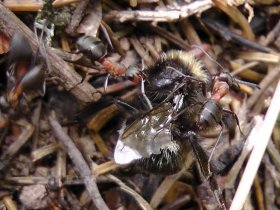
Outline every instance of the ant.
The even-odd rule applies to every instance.
[[[136,83],[139,83],[140,79],[139,75],[137,74],[138,70],[135,69],[137,68],[130,67],[128,68],[124,65],[120,63],[116,63],[111,61],[107,58],[106,59],[107,51],[106,47],[104,44],[99,38],[90,36],[83,36],[78,39],[76,44],[77,46],[78,52],[82,52],[84,54],[93,61],[95,61],[101,64],[102,68],[111,75],[114,76],[124,76]]]
[[[35,65],[35,60],[32,51],[31,47],[28,41],[23,35],[19,33],[15,33],[11,38],[9,46],[10,46],[8,57],[8,69],[6,73],[8,82],[7,87],[8,89],[7,100],[14,108],[18,103],[19,99],[22,94],[27,92],[34,91],[39,91],[42,96],[45,91],[45,73],[42,65]]]

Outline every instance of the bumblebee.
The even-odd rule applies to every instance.
[[[219,205],[225,209],[225,206],[221,192],[214,176],[220,172],[215,170],[212,159],[213,153],[221,137],[222,132],[224,128],[228,128],[231,139],[235,132],[236,125],[239,125],[237,116],[232,112],[223,108],[219,101],[223,96],[227,94],[230,88],[238,86],[238,81],[226,72],[222,72],[218,75],[212,76],[203,66],[200,61],[195,58],[190,54],[186,52],[176,50],[172,50],[164,54],[151,66],[143,70],[144,83],[142,85],[142,93],[150,105],[148,110],[130,124],[124,125],[120,132],[120,136],[115,149],[114,158],[117,163],[123,165],[129,165],[138,171],[142,171],[159,174],[172,174],[178,172],[183,166],[187,153],[191,151],[193,152],[204,176],[210,183],[211,188],[214,193]],[[222,127],[213,150],[210,154],[198,143],[201,132],[219,125]]]

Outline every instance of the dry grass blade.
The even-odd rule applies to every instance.
[[[124,183],[120,180],[112,175],[107,175],[108,178],[112,181],[119,185],[121,189],[129,194],[136,200],[140,207],[144,210],[153,210],[153,209],[149,204],[149,203],[142,198],[138,193],[129,187]]]
[[[2,154],[0,159],[6,164],[13,158],[22,147],[30,138],[32,135],[34,131],[34,127],[30,124],[27,124],[26,128],[25,128],[19,136],[16,141],[13,142],[3,154]]]
[[[185,164],[184,168],[179,172],[178,173],[173,175],[167,176],[164,180],[160,185],[156,191],[153,195],[153,196],[150,203],[153,208],[156,209],[159,205],[164,197],[168,192],[168,191],[174,184],[183,174],[187,168],[189,168],[192,163],[193,163],[193,159],[191,156],[191,154],[188,154],[187,161]]]
[[[5,204],[7,209],[10,210],[17,210],[17,207],[15,203],[12,199],[11,196],[5,196],[3,199],[3,203]]]
[[[280,56],[278,55],[266,53],[256,52],[239,52],[238,56],[243,59],[253,61],[261,61],[271,63],[278,63],[280,60]]]
[[[253,149],[241,180],[231,206],[229,210],[241,210],[244,204],[249,192],[258,169],[260,163],[266,148],[275,123],[279,113],[280,109],[279,103],[280,99],[280,81],[278,84],[270,106],[265,117],[263,124],[259,132],[255,137],[258,142]]]
[[[73,3],[76,3],[80,0],[54,0],[52,4],[54,7],[57,7],[69,5]]]
[[[34,162],[45,157],[46,156],[58,150],[59,148],[59,144],[57,143],[52,143],[54,144],[50,144],[41,148],[34,150],[31,155],[32,157],[32,161],[34,161]]]
[[[43,7],[43,1],[39,0],[40,1],[26,0],[22,1],[14,0],[7,0],[9,1],[4,1],[3,4],[12,11],[20,12],[24,11],[28,11],[32,12],[37,11]]]

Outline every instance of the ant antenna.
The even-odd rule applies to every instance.
[[[51,70],[51,66],[49,63],[49,59],[47,53],[45,43],[41,40],[43,40],[43,36],[45,32],[47,38],[46,38],[48,43],[46,44],[49,45],[50,43],[52,35],[53,37],[54,35],[54,25],[52,24],[50,30],[47,26],[47,21],[45,20],[36,20],[34,26],[34,32],[36,36],[38,44],[38,50],[41,54],[41,55],[45,57],[46,61],[46,63],[49,73]],[[41,29],[40,38],[38,36],[37,29]]]
[[[255,88],[260,89],[260,86],[256,84],[249,82],[241,80],[235,78],[235,80],[237,83],[247,85],[247,86]]]
[[[122,100],[118,99],[117,100],[116,98],[115,103],[127,108],[128,109],[129,109],[135,112],[139,112],[140,111],[133,106]]]
[[[185,78],[186,78],[200,82],[202,82],[202,81],[198,79],[193,77],[193,76],[186,75],[181,72],[175,68],[170,66],[167,67],[167,68],[172,70],[179,74],[181,76]]]
[[[214,59],[204,50],[199,46],[197,45],[191,45],[191,48],[197,48],[203,52],[210,60],[216,64],[223,70],[226,69],[223,66]],[[235,81],[240,84],[244,84],[251,87],[260,89],[260,87],[256,84],[249,82],[248,82],[234,78]],[[230,75],[232,76],[231,73]]]
[[[210,60],[216,64],[223,70],[224,70],[224,67],[213,58],[204,50],[199,46],[197,45],[191,45],[191,48],[197,48],[203,52]]]

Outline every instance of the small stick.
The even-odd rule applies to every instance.
[[[135,191],[129,187],[119,179],[116,177],[112,175],[107,175],[106,177],[111,181],[115,182],[120,188],[122,190],[133,197],[137,202],[142,209],[145,210],[151,210],[153,209],[147,201],[143,199],[144,198]]]
[[[261,82],[259,86],[260,86],[260,89],[255,92],[248,100],[247,105],[248,109],[250,109],[259,104],[257,102],[263,94],[264,92],[272,83],[274,81],[277,79],[279,80],[280,72],[280,68],[277,66],[271,70],[265,77]]]
[[[254,138],[257,143],[254,147],[251,154],[240,182],[231,206],[229,210],[241,210],[249,193],[251,187],[256,174],[265,151],[271,135],[274,126],[277,119],[280,108],[279,104],[280,96],[280,82],[279,80],[277,87],[266,115],[262,126],[259,131]]]
[[[39,148],[33,151],[31,154],[32,161],[35,162],[54,152],[58,150],[59,148],[59,144],[57,143],[53,143],[51,144],[50,144],[46,146]]]
[[[109,210],[109,209],[101,196],[96,183],[96,177],[92,174],[90,169],[83,157],[81,153],[77,148],[70,137],[63,131],[63,129],[56,119],[49,115],[48,119],[53,132],[58,141],[60,142],[72,161],[76,170],[77,174],[79,174],[83,180],[85,186],[91,198],[96,209],[103,210]]]
[[[17,207],[14,201],[13,201],[11,196],[6,196],[3,198],[3,202],[8,210],[17,210]]]
[[[55,7],[60,7],[69,5],[73,3],[76,3],[80,0],[54,0],[52,4],[54,8]]]
[[[127,21],[141,21],[162,22],[173,22],[187,17],[197,13],[201,13],[206,10],[212,7],[213,5],[212,1],[210,0],[205,0],[201,1],[195,1],[192,3],[184,5],[178,8],[170,9],[164,9],[156,11],[145,11],[141,10],[127,11],[111,11],[102,19],[106,22],[111,20],[114,21],[124,22]]]
[[[0,158],[1,162],[2,160],[4,165],[2,167],[4,167],[8,164],[17,153],[22,147],[30,138],[34,132],[34,127],[30,124],[26,122],[27,124],[27,126],[25,128],[14,142],[10,145],[6,151],[4,151]],[[0,165],[0,170],[3,169],[3,168],[2,169]]]

